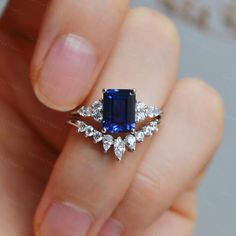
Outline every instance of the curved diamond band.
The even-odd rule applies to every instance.
[[[90,106],[83,106],[72,111],[73,118],[66,123],[76,127],[78,133],[83,133],[86,138],[91,137],[94,141],[94,143],[102,143],[105,152],[108,152],[113,145],[116,157],[121,160],[126,150],[135,152],[137,143],[142,143],[146,137],[152,136],[156,132],[158,131],[161,118],[163,114],[160,108],[153,106],[148,106],[142,102],[136,100],[136,91],[133,89],[103,89],[103,99],[96,101]],[[99,128],[96,128],[83,119],[90,117],[99,124]]]

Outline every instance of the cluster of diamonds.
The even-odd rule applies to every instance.
[[[103,119],[102,111],[103,109],[103,105],[102,100],[98,100],[100,101],[96,101],[90,106],[86,107],[84,106],[73,112],[76,116],[76,114],[81,116],[84,117],[90,117],[94,118],[94,120],[101,123]],[[143,103],[144,102],[139,101],[137,102],[136,103],[136,110],[135,117],[136,123],[144,121],[147,118],[156,118],[160,116],[161,115],[161,111],[160,109],[153,106],[148,106]]]
[[[77,119],[73,124],[77,129],[77,133],[83,133],[86,138],[91,137],[95,143],[103,143],[104,152],[106,153],[113,147],[116,157],[120,160],[122,160],[123,156],[127,150],[132,152],[136,150],[136,144],[144,142],[145,137],[149,137],[159,130],[158,126],[160,122],[159,119],[162,113],[160,109],[153,106],[146,106],[143,102],[137,101],[136,104],[135,120],[137,124],[138,123],[143,121],[147,118],[154,118],[147,125],[143,126],[141,130],[134,131],[126,136],[123,140],[121,137],[114,138],[113,136],[103,131],[96,130],[93,126],[88,124],[83,121]],[[102,100],[94,102],[91,106],[84,106],[78,109],[73,112],[74,115],[78,115],[82,117],[91,117],[97,122],[101,123],[103,119],[103,104]]]
[[[74,115],[79,115],[83,117],[90,117],[94,118],[94,120],[100,123],[102,122],[103,118],[102,112],[103,110],[103,105],[102,100],[98,100],[100,101],[96,101],[90,106],[86,107],[84,106],[78,109],[73,112]]]
[[[127,150],[132,152],[136,150],[136,144],[144,142],[145,137],[147,137],[151,136],[160,129],[158,129],[159,122],[158,118],[156,120],[152,121],[142,128],[141,130],[135,131],[133,133],[129,134],[123,139],[120,137],[114,138],[112,135],[103,133],[97,130],[92,126],[87,124],[83,121],[81,121],[77,120],[74,125],[76,126],[78,134],[79,133],[83,133],[85,137],[91,137],[95,143],[99,143],[101,142],[103,144],[104,152],[108,152],[111,148],[113,146],[116,157],[120,160],[122,160],[124,154]]]

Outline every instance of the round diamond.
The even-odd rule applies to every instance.
[[[100,101],[95,101],[92,106],[92,108],[93,112],[97,113],[98,111],[102,111],[103,109],[103,103]]]
[[[145,120],[146,116],[147,116],[146,112],[147,106],[142,102],[138,101],[136,104],[136,122],[139,122]]]
[[[80,121],[77,121],[78,129],[77,127],[77,132],[80,133],[84,132],[87,126],[84,122]]]
[[[94,114],[93,115],[94,120],[98,122],[102,122],[103,118],[103,116],[101,112],[98,112]]]
[[[125,139],[125,142],[126,146],[130,149],[128,150],[135,151],[136,147],[136,140],[135,136],[131,135],[127,135]]]
[[[136,113],[136,117],[135,118],[136,122],[139,122],[145,120],[146,116],[145,112],[139,112],[141,111],[137,112]]]
[[[93,134],[93,136],[95,143],[101,142],[103,138],[102,133],[98,131],[95,130]]]
[[[144,136],[145,136],[143,132],[144,131],[137,131],[135,134],[136,140],[139,142],[143,142],[144,140]]]
[[[87,126],[85,129],[85,135],[86,137],[90,137],[93,136],[94,130],[95,129],[91,126]]]
[[[158,117],[160,114],[160,109],[153,106],[151,106],[147,108],[147,115],[151,118]]]
[[[100,101],[95,101],[92,106],[92,115],[95,121],[100,122],[102,122],[103,118],[102,112],[103,108],[103,103]]]
[[[143,102],[138,101],[136,104],[136,110],[138,111],[142,111],[146,110],[147,107],[146,106]]]
[[[150,121],[149,127],[150,127],[152,132],[158,131],[158,122],[156,121],[152,121],[151,123]]]
[[[147,136],[151,136],[152,134],[152,130],[150,126],[145,126],[144,128],[143,126],[143,131],[146,137]]]
[[[108,150],[109,150],[113,143],[113,137],[110,135],[104,135],[103,138],[103,147],[106,153]]]
[[[92,115],[92,111],[90,107],[83,107],[85,106],[81,107],[78,111],[79,115],[83,116],[84,117],[88,117]]]

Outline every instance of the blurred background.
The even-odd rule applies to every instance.
[[[236,1],[234,0],[140,0],[132,0],[132,6],[146,6],[154,8],[169,16],[176,24],[181,35],[182,45],[181,64],[179,77],[193,76],[198,77],[206,81],[218,90],[224,98],[226,109],[226,128],[223,142],[210,169],[204,182],[199,191],[200,219],[195,236],[236,236]],[[3,10],[7,0],[0,0],[0,15]],[[202,114],[203,120],[208,118]]]
[[[196,1],[186,0],[133,0],[133,6],[148,6],[156,9],[171,17],[178,27],[181,36],[182,44],[181,66],[180,70],[179,77],[193,76],[198,77],[206,81],[218,90],[224,98],[226,109],[226,128],[223,143],[220,148],[203,184],[200,189],[199,195],[200,213],[199,223],[197,229],[196,236],[236,236],[236,0],[200,0]],[[203,120],[208,118],[202,114]]]

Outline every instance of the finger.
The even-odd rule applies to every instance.
[[[75,227],[74,231],[79,231],[82,227],[84,231],[82,235],[96,235],[105,221],[110,222],[111,232],[118,236],[122,230],[122,226],[112,220],[108,220],[112,212],[123,197],[133,177],[137,167],[149,143],[148,141],[141,145],[135,155],[128,152],[121,163],[116,162],[113,157],[105,158],[104,154],[96,147],[87,140],[80,136],[77,136],[72,133],[69,138],[63,152],[60,157],[51,177],[50,181],[39,208],[37,212],[35,224],[37,230],[41,231],[41,236],[56,235],[60,231],[62,235],[67,235],[69,229],[64,225],[62,226],[57,224],[57,220],[55,215],[61,216],[60,212],[64,212],[70,222],[75,218],[80,218],[81,214],[76,210],[71,209],[83,209],[83,219],[86,219],[86,223],[76,224],[70,227]],[[89,103],[100,96],[102,88],[123,87],[135,87],[140,93],[144,101],[155,103],[162,105],[168,94],[174,85],[178,66],[178,50],[179,52],[178,35],[174,26],[166,18],[150,10],[144,8],[140,8],[131,11],[128,15],[121,30],[117,45],[102,75],[89,99]],[[71,208],[52,205],[52,202],[59,202],[70,202]],[[89,217],[84,217],[84,212],[93,216],[92,224]]]
[[[113,1],[107,0],[90,1],[84,0],[80,1],[68,0],[53,0],[48,7],[41,33],[38,42],[32,64],[31,78],[35,92],[38,98],[49,107],[59,110],[70,110],[79,104],[86,96],[93,85],[95,80],[112,48],[121,24],[128,8],[128,0],[117,0]]]
[[[164,212],[158,219],[154,221],[154,223],[145,229],[133,234],[125,234],[124,236],[168,236],[172,235],[179,236],[193,236],[195,229],[197,217],[197,193],[196,188],[190,188],[180,195],[171,207],[171,208]]]
[[[13,40],[21,38],[21,39],[30,41],[30,44],[35,41],[36,37],[37,37],[40,26],[46,7],[46,0],[34,1],[29,1],[13,0],[9,1],[5,0],[1,1],[0,5],[5,3],[7,6],[4,13],[0,23],[2,28],[5,32],[9,33],[9,35]]]
[[[144,228],[152,223],[170,206],[180,193],[184,191],[193,180],[205,167],[218,146],[222,136],[223,130],[223,107],[221,98],[214,90],[204,83],[197,80],[189,79],[178,82],[174,90],[172,95],[165,108],[165,116],[161,131],[156,139],[154,139],[146,153],[145,157],[138,169],[137,173],[131,186],[124,199],[114,213],[112,217],[122,223],[129,232]]]

